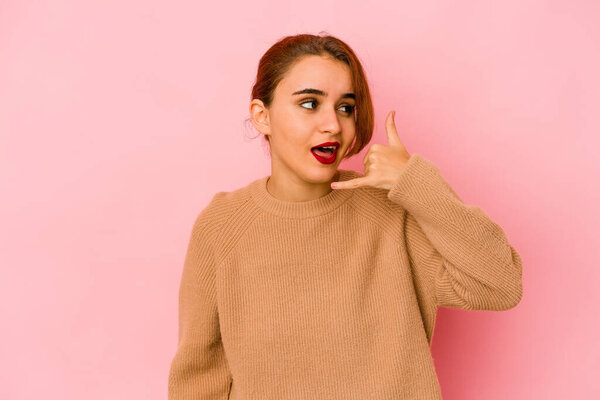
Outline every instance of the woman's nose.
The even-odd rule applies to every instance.
[[[338,133],[340,130],[340,125],[338,117],[334,109],[333,111],[329,111],[323,112],[322,119],[320,126],[320,131],[327,131],[331,133]]]

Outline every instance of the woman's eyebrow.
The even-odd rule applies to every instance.
[[[292,93],[292,95],[309,94],[313,94],[323,96],[328,96],[326,95],[328,94],[321,90],[317,89],[310,88],[306,88]],[[345,93],[340,97],[343,98],[350,98],[355,99],[355,94],[353,93]]]

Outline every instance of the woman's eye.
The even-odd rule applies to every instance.
[[[354,113],[355,106],[351,105],[344,105],[340,107],[342,108],[346,108],[346,110],[344,112],[349,115],[355,114]],[[317,101],[313,99],[314,100],[308,100],[301,103],[300,103],[303,108],[310,109],[314,109],[314,107],[312,108],[303,106],[306,104],[314,103],[316,108]]]
[[[347,108],[346,113],[349,114],[349,115],[354,113],[355,106],[347,105],[343,106],[343,107]]]
[[[310,100],[306,101],[302,103],[301,104],[301,105],[309,103],[317,103],[316,100]],[[305,108],[308,108],[306,107],[302,106]],[[311,109],[310,107],[309,109]]]

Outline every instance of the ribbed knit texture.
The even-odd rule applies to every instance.
[[[391,190],[368,187],[334,190],[319,199],[302,202],[279,201],[266,190],[267,175],[238,190],[216,193],[194,222],[182,274],[179,295],[179,330],[178,347],[171,364],[168,381],[168,400],[357,400],[442,399],[430,349],[438,306],[475,310],[507,310],[518,304],[522,296],[522,264],[518,253],[509,243],[502,229],[479,208],[465,204],[445,181],[436,166],[418,154],[413,154]],[[348,180],[361,175],[354,171],[340,169],[340,180]]]

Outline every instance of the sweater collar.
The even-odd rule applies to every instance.
[[[278,199],[268,192],[266,185],[269,176],[265,176],[254,181],[251,185],[251,195],[254,202],[261,208],[269,213],[283,217],[292,218],[302,218],[315,216],[324,214],[335,209],[352,196],[354,189],[333,189],[325,195],[319,198],[311,200],[297,202],[289,201],[285,201]],[[355,176],[355,171],[339,169],[339,181],[343,181],[351,179]]]

